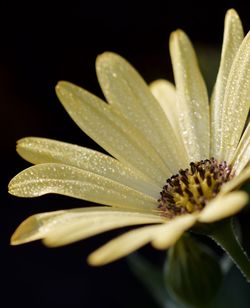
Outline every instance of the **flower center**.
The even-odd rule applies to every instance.
[[[225,162],[219,163],[216,159],[212,158],[210,159],[202,160],[198,162],[191,162],[190,167],[185,170],[181,169],[178,174],[174,175],[166,181],[166,183],[162,190],[160,199],[158,201],[159,203],[158,208],[165,217],[172,218],[175,216],[202,210],[210,199],[214,198],[218,193],[224,183],[232,179],[233,176],[231,166]]]

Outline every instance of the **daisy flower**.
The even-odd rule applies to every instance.
[[[97,77],[108,104],[86,90],[67,82],[60,82],[56,87],[56,92],[65,109],[80,128],[110,154],[109,156],[87,148],[50,139],[29,137],[18,141],[17,152],[25,159],[35,165],[21,172],[10,181],[9,190],[12,195],[23,197],[37,197],[51,192],[102,204],[96,206],[36,214],[25,220],[17,229],[11,239],[11,244],[16,245],[40,239],[48,246],[52,247],[68,244],[113,229],[132,225],[137,227],[112,240],[91,254],[87,260],[93,265],[102,265],[125,256],[150,242],[156,249],[166,249],[175,243],[184,232],[195,226],[203,224],[208,225],[236,214],[247,204],[248,196],[244,191],[236,191],[250,176],[249,160],[250,156],[250,127],[247,120],[250,98],[250,34],[244,36],[240,19],[234,10],[229,10],[226,15],[221,61],[210,104],[204,80],[199,69],[195,52],[189,39],[183,31],[179,30],[172,33],[170,39],[170,53],[174,72],[175,86],[166,80],[158,80],[148,86],[133,67],[119,55],[108,52],[98,56],[96,63]]]

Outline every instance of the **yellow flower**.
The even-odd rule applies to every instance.
[[[235,10],[229,10],[226,15],[221,61],[210,105],[205,84],[201,75],[194,50],[186,34],[179,29],[170,35],[170,50],[176,87],[166,80],[154,81],[149,88],[136,71],[121,57],[112,53],[105,53],[97,58],[96,67],[98,79],[108,104],[87,91],[67,82],[60,82],[56,88],[57,95],[69,114],[79,127],[109,153],[112,157],[86,148],[49,139],[28,137],[18,141],[17,150],[22,157],[35,165],[18,174],[9,184],[10,194],[23,197],[33,197],[51,193],[57,193],[98,203],[105,205],[37,214],[30,217],[21,224],[15,232],[11,241],[13,245],[41,239],[49,246],[59,246],[83,239],[111,229],[134,225],[146,225],[128,232],[114,239],[91,254],[88,260],[92,265],[101,265],[115,260],[128,254],[149,242],[156,248],[165,249],[174,244],[184,232],[197,223],[211,223],[233,215],[239,211],[247,204],[248,196],[244,191],[234,191],[250,177],[250,169],[248,165],[250,156],[250,127],[247,121],[250,97],[250,33],[244,38],[241,22]]]

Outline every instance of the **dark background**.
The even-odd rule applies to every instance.
[[[97,145],[81,132],[66,113],[56,97],[54,88],[58,80],[67,80],[82,86],[97,95],[102,96],[96,77],[94,64],[96,56],[105,51],[113,51],[122,55],[134,65],[148,82],[158,78],[172,79],[172,75],[168,49],[168,38],[170,33],[177,28],[182,28],[187,32],[200,52],[199,56],[204,73],[216,74],[216,66],[210,66],[211,60],[218,65],[218,53],[222,40],[224,17],[226,10],[232,7],[237,8],[247,32],[250,26],[250,13],[248,1],[220,1],[216,3],[205,1],[182,1],[146,2],[92,1],[51,2],[50,4],[40,1],[35,1],[31,4],[20,2],[19,4],[12,2],[0,6],[0,48],[1,164],[0,190],[1,206],[0,232],[1,246],[0,250],[1,262],[0,274],[1,284],[0,307],[95,307],[157,307],[147,292],[132,275],[125,259],[100,268],[89,267],[85,261],[88,254],[120,231],[111,232],[69,246],[55,249],[48,249],[38,242],[16,247],[9,247],[9,238],[19,223],[29,215],[46,211],[84,206],[88,203],[61,196],[46,196],[35,199],[21,199],[7,195],[7,183],[16,174],[29,165],[15,153],[15,141],[24,136],[36,136],[52,138],[100,149]],[[162,254],[147,247],[145,251],[153,254],[155,260],[162,260]]]

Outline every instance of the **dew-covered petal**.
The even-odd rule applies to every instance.
[[[31,216],[21,223],[14,233],[11,239],[11,245],[17,245],[40,239],[43,239],[46,245],[52,247],[65,245],[109,230],[121,227],[140,224],[155,223],[159,223],[164,220],[155,214],[129,211],[121,209],[115,209],[107,207],[93,207],[89,208],[83,208],[68,210],[37,214]]]
[[[104,94],[107,100],[113,108],[121,112],[144,136],[153,146],[159,154],[167,166],[171,173],[175,173],[186,164],[187,160],[179,142],[171,126],[158,102],[151,93],[148,86],[135,69],[124,59],[118,55],[107,51],[98,57],[96,63],[96,68],[98,79]]]
[[[180,140],[181,144],[183,144],[182,136],[181,131],[179,120],[179,114],[177,106],[177,101],[176,90],[174,86],[171,82],[168,81],[163,79],[160,79],[155,81],[150,84],[150,89],[152,93],[158,101],[159,102],[161,107],[170,123],[178,139]],[[189,163],[187,162],[186,166]],[[183,151],[185,151],[184,148]]]
[[[117,160],[109,156],[93,150],[75,145],[50,139],[42,138],[27,137],[18,141],[17,146],[17,153],[25,159],[33,164],[48,163],[61,163],[79,168],[105,177],[120,183],[157,198],[161,189],[152,183],[142,174],[133,170],[127,166],[121,163]]]
[[[222,133],[221,128],[222,123],[221,122],[222,115],[225,90],[229,74],[233,61],[241,43],[244,35],[242,25],[239,17],[235,10],[231,9],[228,10],[225,18],[224,33],[223,42],[220,65],[215,85],[212,96],[211,103],[211,157],[216,157],[217,159],[220,152]]]
[[[155,150],[139,131],[124,117],[119,113],[113,110],[111,106],[87,91],[79,87],[67,82],[60,82],[56,88],[57,95],[68,113],[80,128],[108,152],[124,164],[128,164],[132,168],[140,171],[162,187],[166,178],[170,176],[169,171]]]
[[[47,246],[54,247],[65,245],[73,242],[77,241],[111,230],[118,228],[135,225],[146,224],[162,223],[163,219],[155,215],[151,215],[143,213],[123,212],[109,212],[101,215],[95,212],[94,215],[85,215],[84,219],[83,221],[80,217],[78,221],[72,222],[66,225],[62,225],[46,236],[43,241]]]
[[[177,30],[170,35],[170,52],[173,68],[177,92],[177,102],[182,135],[190,161],[199,161],[209,156],[210,138],[209,109],[207,90],[204,81],[200,72],[196,56],[194,50],[190,41],[184,32]]]
[[[250,166],[247,166],[246,168],[241,171],[241,173],[240,173],[231,180],[223,185],[221,189],[221,193],[225,193],[229,192],[238,188],[242,185],[248,180],[250,179]]]
[[[159,103],[161,107],[169,121],[172,127],[175,131],[177,134],[178,122],[178,114],[176,98],[176,91],[175,87],[172,83],[168,81],[163,79],[159,79],[152,82],[149,86],[150,90]]]
[[[240,142],[237,147],[236,151],[232,160],[232,162],[228,162],[233,164],[233,171],[235,171],[235,174],[238,175],[249,162],[250,158],[250,122],[249,122],[245,131],[244,132],[243,136],[241,138]]]
[[[174,244],[179,238],[186,229],[193,225],[195,218],[191,215],[189,215],[189,218],[184,217],[177,218],[165,223],[160,225],[148,226],[134,230],[128,232],[112,240],[106,244],[95,251],[89,256],[88,261],[91,265],[103,265],[118,259],[125,256],[138,249],[146,244],[150,242],[158,249],[164,249]]]
[[[198,218],[198,221],[204,223],[211,223],[231,216],[237,213],[246,205],[248,201],[248,194],[242,191],[238,191],[236,192],[232,192],[228,194],[224,195],[220,195],[208,203],[204,209],[201,212]]]
[[[152,209],[156,208],[157,204],[156,199],[102,176],[67,165],[50,163],[33,166],[23,171],[14,177],[9,184],[9,192],[14,195],[22,197],[34,197],[43,195],[49,193],[55,193],[82,199],[89,201],[116,207]]]
[[[221,120],[222,124],[221,148],[220,159],[223,160],[230,161],[232,158],[236,149],[242,133],[247,117],[249,111],[250,97],[250,31],[242,42],[234,59],[229,75],[226,87],[223,105],[222,116]]]

